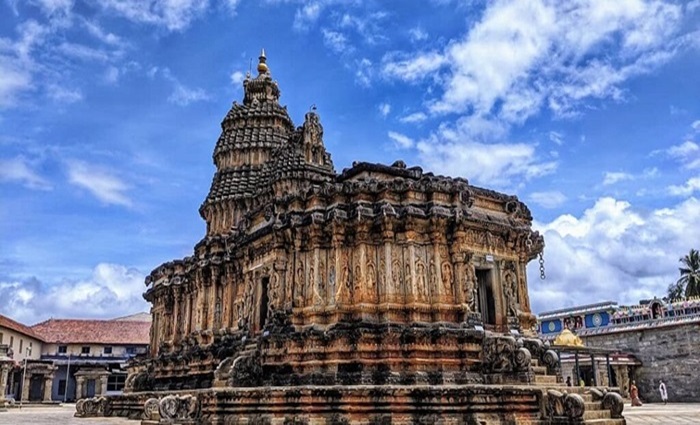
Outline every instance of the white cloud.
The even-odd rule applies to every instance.
[[[325,7],[325,2],[321,1],[311,1],[296,11],[293,26],[294,30],[303,31],[308,30],[319,18],[323,8]]]
[[[182,30],[188,27],[192,21],[201,17],[209,6],[209,0],[103,0],[96,3],[105,10],[133,21],[160,26],[172,31]]]
[[[42,177],[33,169],[34,165],[24,157],[19,156],[11,159],[0,159],[0,181],[5,182],[18,182],[31,189],[50,190],[52,187],[50,183]]]
[[[614,184],[622,181],[635,179],[632,174],[623,172],[604,172],[604,179],[602,184],[605,186]]]
[[[209,96],[202,88],[189,88],[178,82],[175,85],[173,93],[168,97],[168,101],[172,103],[176,104],[180,106],[186,106],[191,103],[210,99]]]
[[[425,40],[428,38],[428,34],[420,27],[415,27],[409,30],[409,36],[412,41],[416,42]]]
[[[415,145],[415,141],[409,137],[405,135],[392,131],[388,131],[388,137],[393,141],[395,146],[400,149],[406,149],[411,148]]]
[[[371,84],[373,74],[372,63],[370,59],[366,58],[359,59],[355,63],[355,74],[356,82],[362,86],[369,87]]]
[[[117,46],[121,46],[123,43],[122,39],[118,36],[110,32],[105,31],[98,23],[94,21],[84,20],[83,25],[88,31],[92,35],[96,38],[104,43],[111,45]]]
[[[550,141],[551,141],[557,145],[561,146],[563,143],[563,134],[555,131],[550,131],[549,133],[549,137]]]
[[[686,169],[695,169],[700,168],[700,146],[695,142],[688,140],[679,145],[675,145],[666,150],[667,155],[681,162]]]
[[[512,180],[517,178],[526,180],[552,173],[556,168],[558,163],[551,161],[540,162],[536,157],[534,146],[523,143],[494,143],[488,144],[475,141],[449,141],[443,140],[439,142],[435,138],[418,142],[417,147],[421,159],[430,170],[439,170],[441,174],[460,176],[466,177],[474,182],[482,185],[502,187],[511,184]]]
[[[391,105],[387,103],[381,103],[378,107],[379,112],[382,117],[385,118],[388,116],[391,111]]]
[[[700,120],[696,120],[691,124],[691,128],[695,131],[696,131],[700,132]]]
[[[68,15],[73,6],[74,0],[32,0],[32,2],[38,4],[44,13],[46,15],[50,17],[56,17],[54,16],[64,17]]]
[[[104,78],[105,82],[109,84],[115,84],[119,80],[120,72],[118,68],[113,66],[109,66],[111,67],[108,67],[105,73]]]
[[[240,71],[236,71],[231,74],[230,78],[233,85],[237,87],[237,88],[240,87],[245,77],[244,73]]]
[[[622,303],[634,303],[643,298],[664,297],[668,284],[678,279],[678,259],[692,248],[697,248],[700,237],[700,200],[689,198],[674,206],[655,210],[637,209],[627,202],[610,198],[602,198],[578,217],[571,215],[562,215],[548,223],[534,223],[535,227],[545,236],[545,253],[546,281],[540,281],[536,263],[532,263],[528,271],[530,295],[535,312],[608,300],[616,300]]]
[[[562,206],[566,202],[567,198],[564,194],[558,191],[548,191],[544,192],[535,192],[531,193],[529,199],[536,204],[542,207],[547,209],[551,209],[556,208]]]
[[[223,2],[230,14],[235,15],[236,10],[240,2],[240,0],[223,0]]]
[[[77,102],[83,99],[83,95],[79,89],[73,89],[65,87],[55,84],[51,84],[47,86],[47,95],[53,100],[57,102],[62,103],[68,104]]]
[[[382,74],[386,77],[399,79],[410,82],[414,82],[428,78],[433,73],[440,69],[446,62],[446,58],[438,52],[433,51],[431,52],[420,52],[413,55],[408,55],[396,53],[386,54],[382,60]]]
[[[324,28],[322,31],[324,44],[335,53],[340,54],[345,53],[349,48],[347,39],[342,33]]]
[[[31,73],[26,69],[13,63],[13,58],[4,55],[0,55],[0,108],[10,107],[15,105],[20,94],[32,88],[32,80]]]
[[[58,318],[112,318],[149,310],[149,306],[142,298],[145,275],[136,269],[116,264],[100,263],[93,270],[91,275],[81,280],[66,280],[48,283],[32,278],[23,281],[11,280],[0,281],[0,312],[24,323],[33,324],[51,317]]]
[[[87,190],[94,196],[101,201],[106,204],[122,205],[128,207],[132,206],[132,201],[127,195],[128,185],[109,171],[101,167],[97,166],[81,161],[74,160],[67,162],[68,181],[72,184]]]
[[[668,190],[671,195],[687,197],[687,196],[691,195],[697,191],[700,191],[700,177],[694,177],[689,179],[688,179],[684,185],[672,185],[668,187]]]
[[[422,112],[415,112],[400,118],[399,121],[405,123],[416,123],[424,121],[428,118],[426,114]]]
[[[383,66],[384,76],[411,82],[423,80],[438,72],[444,76],[441,80],[442,94],[429,105],[432,113],[468,112],[484,116],[491,114],[510,123],[520,123],[546,106],[559,117],[576,114],[581,104],[592,99],[622,99],[624,94],[621,84],[633,76],[648,72],[668,61],[692,41],[681,34],[682,6],[660,1],[629,0],[616,2],[599,2],[581,1],[566,3],[544,0],[524,0],[519,2],[501,1],[489,2],[480,20],[468,28],[462,37],[451,41],[442,52],[408,54],[392,52],[386,55]]]

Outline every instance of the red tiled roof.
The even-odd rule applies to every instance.
[[[71,319],[51,319],[32,326],[31,330],[39,334],[46,343],[116,344],[125,345],[134,344],[147,345],[149,341],[149,334],[151,323],[140,321],[81,320]]]
[[[43,341],[43,338],[38,335],[32,328],[17,322],[7,317],[0,314],[0,328],[4,327],[19,333],[29,336],[38,340]]]

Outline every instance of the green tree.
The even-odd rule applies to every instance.
[[[667,299],[669,302],[680,299],[684,297],[685,288],[683,284],[679,282],[669,284],[667,291]]]
[[[679,268],[681,277],[678,279],[677,284],[682,284],[685,288],[685,296],[687,297],[700,296],[700,251],[691,248],[689,254],[679,259],[683,266]]]

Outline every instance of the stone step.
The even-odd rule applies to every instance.
[[[539,366],[539,360],[535,358],[532,358],[531,361],[531,366],[535,367]]]
[[[586,411],[593,410],[606,410],[602,408],[602,403],[599,401],[586,401],[584,398],[585,409]]]
[[[625,419],[613,419],[609,418],[607,419],[596,419],[586,420],[585,423],[587,425],[626,425],[626,423]]]
[[[585,409],[583,419],[587,421],[589,420],[606,419],[611,419],[611,414],[609,410],[591,410]]]
[[[532,368],[533,372],[537,375],[546,375],[547,373],[547,368],[544,366],[532,366]]]
[[[544,375],[535,375],[535,384],[552,384],[556,385],[557,383],[557,378],[556,376]]]

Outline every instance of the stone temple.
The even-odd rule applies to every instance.
[[[77,416],[127,416],[149,424],[624,424],[621,396],[609,388],[567,388],[562,384],[557,354],[535,336],[536,318],[530,311],[525,266],[543,251],[544,239],[531,229],[531,212],[516,197],[473,186],[464,179],[439,176],[397,161],[390,165],[357,162],[338,174],[324,145],[322,124],[314,109],[306,114],[303,125],[297,128],[280,102],[280,89],[272,77],[263,51],[255,76],[245,78],[243,103],[235,103],[224,119],[213,157],[216,170],[210,190],[199,211],[207,225],[206,236],[194,247],[194,255],[160,265],[147,277],[145,297],[153,306],[149,356],[133,365],[123,396],[83,400],[77,406]]]

